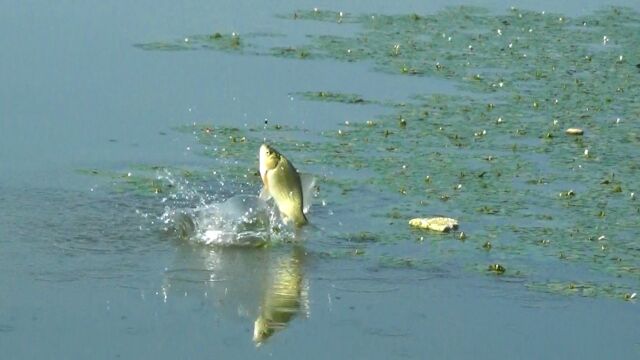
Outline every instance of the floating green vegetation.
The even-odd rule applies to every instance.
[[[314,8],[308,11],[297,11],[292,14],[288,15],[278,15],[277,17],[282,19],[305,20],[311,20],[325,22],[331,22],[339,24],[344,22],[351,23],[358,23],[358,18],[346,12],[329,10],[325,9]]]
[[[378,262],[378,266],[382,268],[403,269],[408,269],[431,272],[445,272],[439,265],[428,259],[421,258],[403,257],[398,257],[394,256],[384,255],[379,258]]]
[[[77,172],[81,174],[99,177],[112,183],[115,191],[122,193],[129,193],[141,196],[168,196],[180,190],[180,184],[176,183],[175,179],[183,179],[187,181],[204,181],[208,175],[204,172],[191,169],[183,169],[171,167],[152,165],[133,165],[126,171],[101,170],[91,169],[78,169]]]
[[[281,35],[273,33],[250,33],[242,35],[235,32],[229,33],[214,32],[210,34],[202,34],[187,36],[171,41],[159,41],[134,44],[134,46],[142,50],[151,51],[174,51],[197,50],[210,50],[243,54],[262,54],[265,50],[256,46],[256,42],[262,39],[279,38]]]
[[[640,278],[640,246],[636,237],[640,232],[640,204],[635,195],[640,189],[640,165],[632,160],[640,157],[640,80],[638,44],[640,40],[640,14],[632,9],[609,7],[590,15],[576,17],[514,9],[498,15],[479,8],[465,6],[446,9],[434,14],[381,15],[377,14],[351,14],[315,9],[278,16],[285,21],[320,21],[338,27],[347,22],[358,30],[341,35],[309,34],[305,44],[290,45],[286,36],[272,38],[268,46],[260,42],[267,35],[203,35],[177,41],[136,45],[145,50],[209,50],[300,59],[327,59],[357,63],[391,75],[446,79],[457,83],[460,94],[417,94],[409,99],[382,102],[370,101],[358,95],[312,89],[296,94],[307,100],[356,105],[384,104],[393,112],[362,123],[337,124],[335,130],[309,135],[307,130],[273,125],[257,128],[227,128],[197,123],[177,130],[193,134],[202,146],[202,154],[225,162],[226,171],[251,180],[257,166],[256,150],[265,137],[284,153],[295,153],[296,163],[332,175],[322,179],[322,192],[343,216],[366,216],[366,231],[376,235],[358,240],[358,228],[334,238],[352,242],[369,257],[368,247],[407,243],[416,237],[406,225],[409,218],[442,214],[460,219],[461,229],[470,237],[464,242],[432,235],[411,244],[430,249],[421,257],[383,257],[379,262],[387,267],[417,267],[439,265],[454,258],[466,265],[481,263],[477,257],[491,257],[492,273],[510,275],[513,269],[527,269],[526,276],[532,290],[563,294],[584,294],[622,298]],[[575,266],[576,287],[545,281],[556,276],[567,263]],[[370,210],[353,215],[354,201],[372,198]],[[593,274],[610,279],[611,285],[598,285],[590,281]],[[459,266],[486,274],[488,261],[481,266]],[[566,134],[568,128],[585,130],[581,136]]]
[[[356,94],[350,94],[338,93],[323,91],[312,92],[312,91],[296,93],[294,94],[300,96],[304,99],[309,100],[332,102],[352,104],[370,104],[374,102],[367,100]]]
[[[488,270],[495,273],[500,275],[506,272],[506,268],[502,265],[498,263],[494,263],[496,264],[490,264],[488,268]]]
[[[608,284],[604,284],[589,282],[548,282],[544,283],[532,283],[525,285],[530,289],[554,294],[587,297],[606,297],[629,301],[633,301],[636,297],[636,293],[634,293],[627,287],[617,285],[612,283]]]
[[[361,232],[350,234],[346,234],[346,237],[349,242],[354,243],[371,243],[380,241],[379,235],[366,231],[361,231]]]

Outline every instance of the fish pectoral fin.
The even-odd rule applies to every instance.
[[[266,202],[267,201],[272,198],[267,188],[265,187],[263,187],[260,192],[259,197],[262,200]]]

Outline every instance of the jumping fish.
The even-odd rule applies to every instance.
[[[264,143],[260,148],[259,155],[259,163],[260,173],[264,186],[262,191],[260,197],[266,200],[271,196],[274,200],[285,222],[291,221],[297,226],[306,225],[308,221],[304,213],[303,192],[301,179],[299,174],[293,165],[287,158],[272,147]]]

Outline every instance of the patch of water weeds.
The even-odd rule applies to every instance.
[[[359,95],[355,94],[339,93],[324,91],[309,91],[305,92],[292,93],[301,97],[306,100],[310,100],[332,102],[351,104],[371,104],[376,102],[369,100],[365,99]]]
[[[142,50],[149,51],[177,51],[200,50],[209,50],[240,54],[250,54],[257,55],[264,54],[266,50],[258,45],[260,41],[269,40],[283,36],[281,34],[273,33],[254,33],[240,34],[236,32],[227,33],[221,32],[213,32],[209,34],[203,34],[187,35],[182,38],[168,41],[155,41],[151,42],[134,44],[134,46]]]
[[[197,128],[187,129],[195,134],[208,157],[233,159],[238,176],[247,176],[256,165],[255,150],[265,135],[276,142],[284,153],[294,150],[299,161],[322,173],[343,174],[345,178],[323,184],[346,207],[355,188],[368,187],[378,189],[386,201],[369,214],[378,224],[363,224],[364,230],[375,233],[388,247],[415,238],[402,219],[441,214],[457,217],[469,240],[456,243],[454,254],[472,271],[487,272],[486,262],[479,267],[477,258],[488,252],[481,246],[490,239],[493,245],[488,253],[514,269],[526,269],[527,282],[544,285],[529,288],[545,291],[553,284],[544,279],[558,278],[566,261],[610,277],[612,286],[620,288],[640,279],[638,244],[640,205],[634,197],[640,189],[639,165],[629,159],[640,158],[640,73],[637,69],[640,34],[640,14],[627,8],[606,8],[594,14],[573,18],[562,15],[513,9],[499,16],[474,7],[457,7],[430,14],[387,15],[373,14],[347,14],[313,9],[280,16],[288,21],[319,21],[338,26],[344,21],[359,26],[361,31],[344,36],[316,34],[307,36],[307,43],[293,47],[285,37],[276,39],[284,43],[269,47],[261,46],[259,37],[242,37],[239,50],[227,45],[207,47],[204,39],[193,48],[307,60],[320,58],[364,64],[391,75],[444,78],[457,82],[461,95],[417,95],[411,98],[384,102],[394,113],[372,119],[368,123],[336,124],[336,130],[320,133],[321,140],[300,141],[304,129],[217,129],[219,137]],[[367,105],[373,103],[359,95],[310,89],[300,94],[305,100]],[[437,262],[444,252],[426,251],[410,263]],[[582,137],[567,136],[563,130],[574,126],[585,130]],[[452,241],[442,238],[421,242],[428,249],[437,248],[437,241]],[[576,283],[590,284],[589,274],[577,274]],[[363,248],[382,245],[377,241],[357,245]],[[595,296],[607,296],[607,291],[587,290]]]
[[[633,301],[636,297],[630,288],[626,286],[622,286],[614,283],[577,282],[576,282],[559,282],[529,283],[525,285],[532,290],[545,292],[558,295],[563,295],[587,297],[606,297],[629,301]]]

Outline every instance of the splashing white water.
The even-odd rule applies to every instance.
[[[184,179],[179,179],[169,172],[165,171],[161,176],[178,190],[169,197],[163,199],[165,209],[159,220],[165,225],[165,230],[173,232],[181,239],[209,245],[232,246],[260,246],[276,239],[284,239],[293,237],[293,230],[285,226],[274,204],[265,202],[256,195],[234,195],[223,201],[219,201],[221,193],[228,192],[229,183],[218,181],[220,188],[212,194],[212,188],[208,191]],[[307,213],[317,190],[315,179],[309,176],[303,176],[304,212]]]

